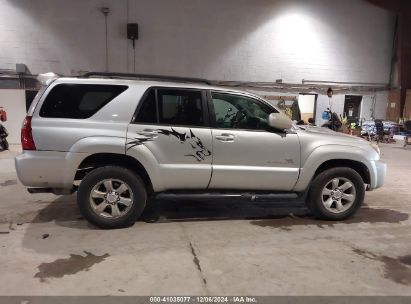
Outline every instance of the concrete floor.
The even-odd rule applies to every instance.
[[[411,197],[411,146],[405,149],[396,144],[382,145],[382,157],[388,164],[388,178],[384,188],[366,194],[366,204],[353,219],[340,223],[322,222],[311,219],[300,202],[253,202],[237,200],[191,201],[157,201],[133,227],[121,230],[105,231],[95,229],[80,217],[75,202],[75,196],[29,195],[17,180],[12,158],[17,152],[0,152],[0,295],[302,295],[411,295]]]

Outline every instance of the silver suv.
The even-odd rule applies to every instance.
[[[104,73],[89,73],[82,77],[52,79],[36,96],[22,127],[22,146],[24,151],[15,160],[18,177],[31,193],[48,192],[62,194],[76,192],[79,208],[86,219],[94,225],[104,228],[117,228],[132,225],[141,214],[150,198],[161,192],[186,193],[284,193],[304,196],[311,212],[318,218],[330,220],[342,220],[352,215],[363,203],[365,191],[383,186],[387,167],[380,159],[378,147],[358,138],[315,127],[296,127],[288,117],[262,98],[249,93],[207,84],[195,79]]]

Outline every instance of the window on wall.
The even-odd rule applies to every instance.
[[[103,107],[127,89],[127,86],[113,85],[100,85],[78,84],[59,84],[54,87],[48,95],[45,100],[40,111],[40,116],[44,117],[55,118],[85,119],[90,117],[99,111]]]
[[[136,117],[135,122],[138,123],[154,123],[181,126],[204,126],[204,119],[202,99],[202,92],[198,90],[170,89],[162,89],[152,89],[151,90],[142,101],[142,104]]]
[[[212,93],[212,100],[214,108],[216,125],[217,128],[239,129],[258,130],[269,130],[268,117],[271,113],[277,112],[276,110],[258,101],[248,97],[239,95],[222,93]]]

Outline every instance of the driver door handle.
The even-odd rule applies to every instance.
[[[144,129],[143,131],[139,132],[136,133],[139,135],[140,135],[148,137],[153,138],[158,136],[158,131],[150,129]]]
[[[216,136],[215,138],[220,141],[229,142],[233,142],[234,140],[234,135],[232,134],[227,133],[223,133],[221,134]]]

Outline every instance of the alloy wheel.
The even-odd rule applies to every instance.
[[[329,211],[333,213],[340,213],[344,212],[350,208],[353,204],[356,198],[356,193],[354,184],[346,178],[341,177],[337,177],[329,181],[325,186],[322,191],[322,202],[325,208]]]
[[[105,179],[95,185],[92,189],[90,193],[90,204],[94,212],[98,215],[107,218],[118,218],[124,215],[130,210],[133,203],[133,194],[130,187],[124,182],[120,180],[116,179]]]

